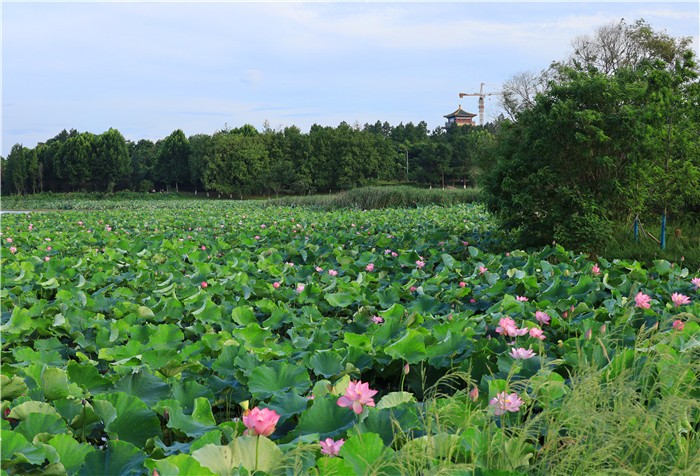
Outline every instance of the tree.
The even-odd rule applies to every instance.
[[[157,153],[157,178],[162,182],[168,185],[174,184],[177,192],[179,192],[179,184],[187,183],[190,179],[190,167],[189,163],[191,151],[190,144],[182,130],[177,129],[164,140],[160,146]]]
[[[95,142],[95,135],[88,132],[70,136],[58,149],[55,157],[56,177],[61,180],[61,190],[87,190],[92,184],[92,170]]]
[[[6,170],[7,178],[7,182],[10,186],[12,191],[18,194],[26,194],[26,185],[28,176],[27,172],[26,155],[27,149],[21,144],[14,144],[7,158],[7,165]]]
[[[97,190],[112,192],[118,184],[126,185],[128,178],[131,174],[132,165],[130,156],[125,139],[118,130],[111,128],[95,138],[95,147],[92,165],[92,187]]]
[[[151,140],[141,139],[137,143],[131,142],[127,143],[132,166],[132,172],[130,181],[132,189],[143,192],[147,192],[153,190],[155,180],[155,168],[157,161],[157,153],[158,147]]]
[[[594,69],[607,75],[612,74],[621,69],[633,69],[646,60],[660,60],[668,65],[672,66],[676,60],[682,57],[692,44],[691,38],[686,37],[674,38],[663,32],[654,31],[642,18],[630,26],[623,19],[598,28],[593,34],[579,37],[573,41],[574,51],[569,60],[569,65],[581,69]]]
[[[649,211],[649,205],[679,208],[700,185],[698,181],[700,162],[696,143],[699,124],[697,106],[700,102],[694,53],[689,50],[669,64],[662,58],[644,58],[638,63],[603,72],[590,64],[583,68],[576,64],[558,67],[559,81],[537,96],[533,107],[519,112],[515,123],[505,123],[497,137],[497,160],[486,176],[485,184],[490,208],[499,213],[508,227],[519,229],[524,245],[540,245],[555,240],[574,248],[596,250],[609,240],[612,221],[623,217],[633,211]],[[682,197],[674,202],[670,196]]]

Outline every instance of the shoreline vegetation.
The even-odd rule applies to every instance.
[[[413,208],[432,205],[448,206],[463,203],[483,203],[483,192],[476,188],[461,188],[433,189],[404,185],[365,186],[333,194],[287,196],[278,198],[260,197],[248,197],[244,200],[203,194],[165,192],[161,193],[133,192],[127,191],[112,193],[78,192],[68,193],[47,193],[21,196],[15,195],[0,197],[0,208],[4,211],[21,211],[110,210],[129,209],[136,203],[143,208],[191,208],[205,202],[232,203],[247,203],[262,207],[300,207],[323,211],[345,209],[364,210],[390,208]],[[700,269],[700,223],[670,220],[667,226],[667,248],[661,251],[657,241],[645,234],[640,234],[639,242],[635,242],[631,223],[617,222],[611,238],[597,255],[609,260],[618,259],[636,260],[648,265],[653,265],[654,260],[662,259],[687,267],[692,271]],[[658,240],[661,227],[657,217],[649,217],[645,222],[645,229]],[[504,247],[516,248],[515,231],[502,232]],[[587,252],[583,249],[574,251]]]

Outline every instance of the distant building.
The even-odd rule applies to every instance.
[[[473,122],[473,118],[477,115],[463,110],[459,104],[458,109],[452,113],[444,116],[447,120],[446,127],[449,127],[455,125],[459,126],[468,125],[477,125]]]

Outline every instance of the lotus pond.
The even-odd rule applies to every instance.
[[[244,202],[177,201],[173,206],[135,204],[124,209],[2,215],[2,320],[2,474],[146,474],[150,475],[317,474],[564,474],[623,471],[627,474],[692,474],[700,468],[698,387],[700,278],[669,262],[657,261],[652,269],[630,261],[592,261],[556,246],[530,253],[505,249],[505,242],[490,216],[478,205],[392,210],[322,212]]]

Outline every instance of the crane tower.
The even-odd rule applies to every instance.
[[[485,83],[482,82],[480,85],[480,89],[479,93],[459,93],[459,97],[462,98],[466,96],[479,96],[479,115],[480,125],[484,126],[484,99],[486,96],[499,95],[503,94],[502,92],[484,93],[483,90]]]

